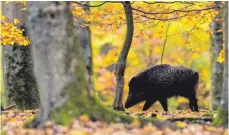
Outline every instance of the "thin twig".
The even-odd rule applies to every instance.
[[[166,2],[161,1],[151,2],[143,1],[144,3],[149,4],[171,4],[176,3],[189,4],[195,4],[192,2],[184,2],[180,1]]]
[[[144,14],[144,17],[148,19],[153,20],[165,21],[169,21],[183,18],[184,17],[188,16],[188,14],[186,14],[182,16],[178,16],[164,19],[162,18],[148,17],[148,16]]]
[[[161,21],[158,21],[158,22],[145,28],[139,31],[141,31],[141,32],[145,30],[150,28],[151,27],[157,26]]]
[[[161,63],[162,65],[163,58],[165,47],[167,40],[168,36],[168,32],[170,24],[170,20],[168,23],[168,25],[166,31],[166,36],[164,41],[162,53],[161,58]]]
[[[106,3],[108,2],[106,1],[103,2],[103,3],[96,5],[89,5],[80,3],[80,2],[75,1],[73,2],[83,6],[90,7],[98,7],[104,5]]]
[[[191,32],[196,28],[197,24],[198,23],[208,14],[204,14],[195,24],[188,32],[188,34],[186,40],[186,45],[188,43],[188,39],[190,35]]]
[[[212,6],[214,7],[209,7],[201,9],[197,9],[187,10],[175,9],[171,11],[167,12],[149,12],[134,8],[131,9],[145,14],[170,14],[176,12],[198,12],[206,10],[221,9],[221,7],[217,6]]]

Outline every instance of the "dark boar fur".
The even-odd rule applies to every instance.
[[[175,96],[181,96],[185,97],[189,99],[189,106],[192,111],[198,111],[198,108],[196,94],[196,89],[198,85],[199,76],[198,72],[196,72],[186,67],[182,66],[173,66],[166,64],[161,64],[149,68],[133,77],[130,81],[129,84],[129,92],[127,100],[125,104],[125,108],[128,108],[133,106],[143,101],[146,101],[144,105],[143,110],[144,111],[150,108],[151,104],[152,105],[158,100],[162,106],[165,111],[168,111],[167,98],[169,98]]]

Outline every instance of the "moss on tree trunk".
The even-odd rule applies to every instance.
[[[216,117],[214,118],[213,125],[217,126],[226,125],[228,124],[228,110],[225,108],[219,107],[217,111]]]

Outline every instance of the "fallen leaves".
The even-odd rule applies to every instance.
[[[15,110],[8,110],[2,112],[1,117],[2,122],[1,125],[3,134],[16,135],[22,135],[26,134],[31,135],[54,135],[52,134],[61,135],[184,135],[182,134],[189,135],[220,135],[218,134],[227,135],[229,130],[222,127],[214,127],[209,125],[203,124],[205,125],[197,124],[188,124],[184,122],[176,122],[178,127],[183,127],[180,129],[175,131],[171,129],[167,128],[162,129],[154,126],[150,123],[146,124],[145,126],[141,127],[137,120],[131,124],[117,123],[109,123],[98,121],[94,121],[96,122],[91,121],[87,115],[82,115],[79,119],[75,119],[69,126],[64,126],[55,124],[50,121],[47,121],[42,129],[29,129],[23,128],[23,125],[34,117],[38,110],[27,110],[23,111]],[[194,113],[187,111],[161,113],[161,117],[169,117],[172,113],[174,118],[179,113],[187,116],[189,114],[198,116],[198,113]],[[201,111],[199,115],[202,116],[204,111]],[[149,112],[146,114],[149,115]]]

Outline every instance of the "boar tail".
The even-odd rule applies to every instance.
[[[194,77],[196,81],[197,84],[199,80],[199,74],[200,73],[196,72],[194,73]]]

